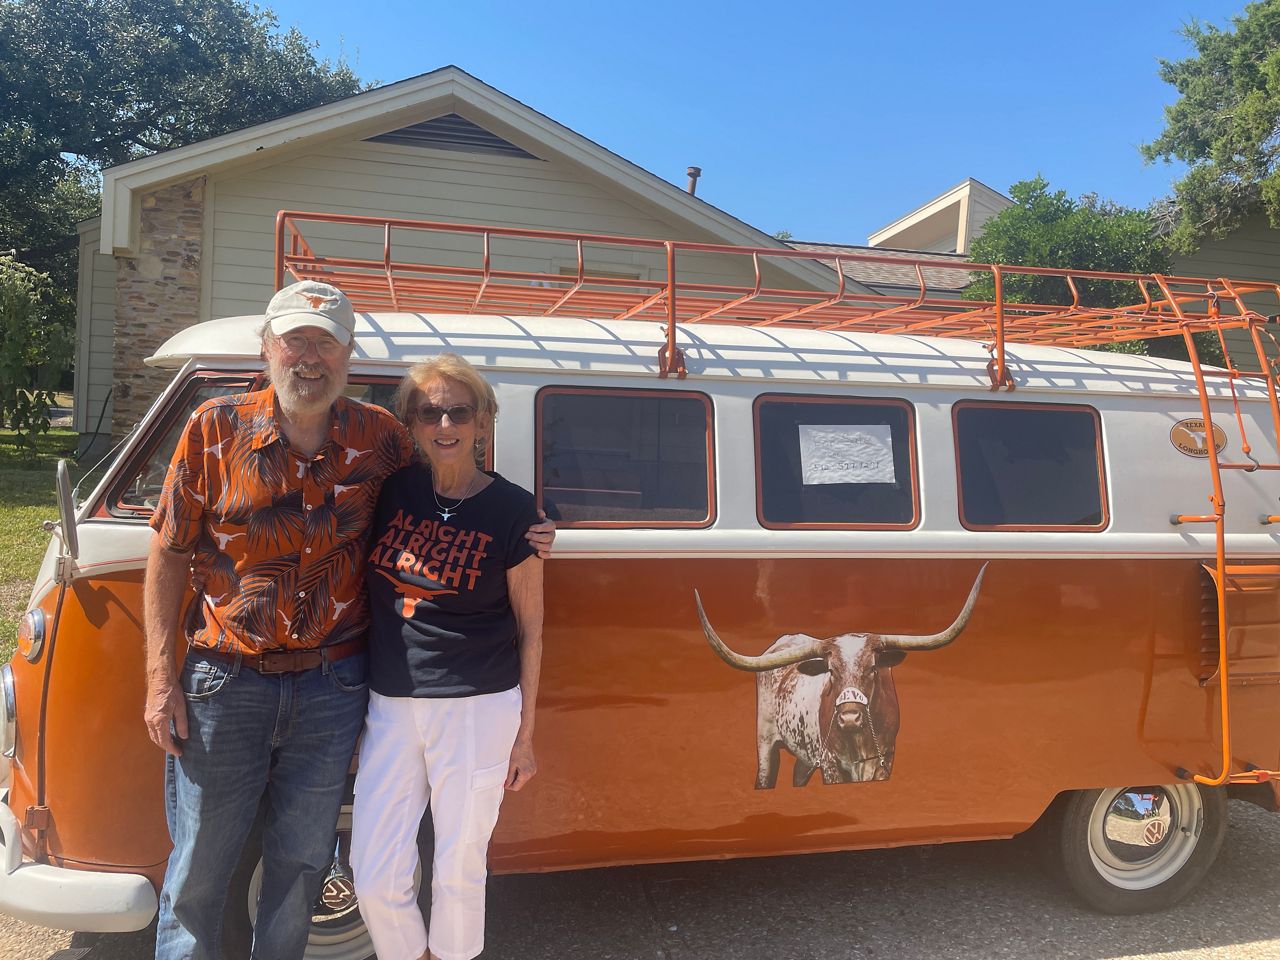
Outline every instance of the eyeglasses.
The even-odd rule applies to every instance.
[[[325,336],[314,338],[309,338],[300,334],[287,334],[278,338],[289,353],[298,356],[304,355],[309,347],[314,347],[318,355],[322,357],[329,357],[337,355],[344,346],[331,336]]]
[[[463,425],[469,423],[475,417],[476,411],[474,406],[466,404],[455,405],[446,408],[424,403],[413,411],[419,423],[426,425],[437,425],[441,423],[443,417],[447,414],[451,422],[456,425]]]

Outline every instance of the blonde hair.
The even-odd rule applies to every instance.
[[[485,440],[498,412],[498,405],[492,386],[469,361],[455,354],[445,353],[409,368],[400,382],[395,399],[396,414],[405,425],[412,428],[414,411],[419,401],[424,386],[438,380],[449,380],[460,384],[469,390],[476,408],[476,418],[479,434],[477,441]]]

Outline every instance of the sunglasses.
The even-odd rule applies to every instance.
[[[452,424],[463,425],[472,421],[476,413],[475,406],[463,404],[447,407],[441,407],[430,404],[424,404],[414,409],[414,415],[419,423],[426,425],[437,425],[441,423],[443,417],[447,414]]]

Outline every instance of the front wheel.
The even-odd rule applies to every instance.
[[[351,836],[351,806],[344,806],[338,820],[334,842],[334,861],[312,912],[312,922],[303,960],[375,960],[372,941],[359,911],[349,864]],[[251,830],[229,888],[223,923],[221,954],[223,960],[242,960],[250,955],[261,883],[261,863],[263,815],[261,810]],[[432,864],[433,833],[429,812],[420,828],[417,842],[420,864]],[[430,884],[421,884],[421,866],[414,878],[419,890],[419,907],[429,910]]]
[[[1187,896],[1209,871],[1221,848],[1226,831],[1226,791],[1194,784],[1175,784],[1082,791],[1071,794],[1060,808],[1055,830],[1050,838],[1054,857],[1071,889],[1088,905],[1111,914],[1133,914],[1165,909]]]
[[[350,840],[350,809],[344,808],[337,825],[334,862],[313,910],[312,923],[304,960],[371,960],[374,955],[371,939],[360,915],[348,863]],[[257,914],[257,902],[261,884],[261,857],[262,819],[260,815],[251,832],[229,889],[223,925],[222,955],[227,960],[248,958]]]

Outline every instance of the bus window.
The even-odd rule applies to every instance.
[[[569,388],[544,388],[537,397],[537,494],[540,506],[562,527],[704,527],[713,521],[715,511],[712,472],[712,408],[706,395],[677,391]]]
[[[961,523],[968,529],[1051,530],[1099,530],[1106,526],[1107,518],[1099,417],[1094,408],[1083,406],[966,402],[953,407],[957,456]]]
[[[918,521],[913,409],[907,403],[896,400],[853,399],[787,395],[763,395],[755,403],[755,426],[759,522],[766,528],[913,528]]]

